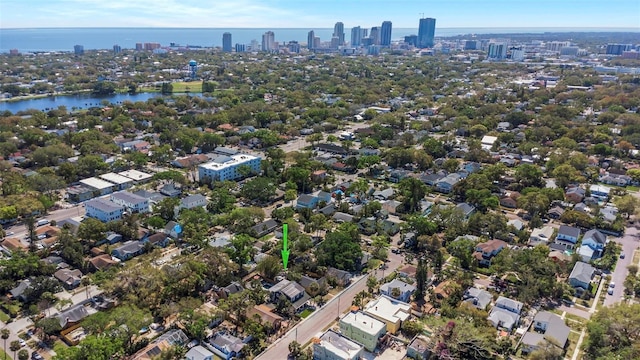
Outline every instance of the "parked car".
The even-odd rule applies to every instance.
[[[613,295],[613,289],[611,288],[609,288],[607,292],[609,295]]]
[[[620,255],[620,258],[623,259],[625,258],[625,254],[623,251]]]
[[[613,281],[609,283],[609,288],[614,288],[615,286],[615,281],[614,283]]]

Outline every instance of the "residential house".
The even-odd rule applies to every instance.
[[[323,277],[319,278],[320,279],[315,279],[305,275],[302,275],[298,283],[304,288],[307,293],[313,293],[315,289],[313,288],[319,289],[325,285],[327,280]]]
[[[352,222],[354,217],[352,215],[345,213],[340,212],[336,212],[333,216],[332,219],[337,222],[339,223],[346,222]]]
[[[495,304],[490,313],[488,319],[495,327],[507,329],[509,331],[519,324],[520,315],[523,305],[521,302],[501,296],[496,300]]]
[[[94,197],[95,195],[95,190],[89,187],[81,185],[74,185],[66,188],[66,195],[69,202],[78,203],[86,201]]]
[[[393,214],[393,215],[397,214],[398,209],[402,203],[398,201],[394,200],[388,200],[381,203],[381,209],[382,209],[388,212],[388,214]]]
[[[590,186],[590,190],[591,196],[599,200],[600,201],[607,201],[609,198],[611,188],[601,185],[599,185],[595,184]]]
[[[206,207],[207,203],[207,198],[204,196],[200,194],[194,194],[186,197],[182,199],[181,200],[179,207],[179,209],[192,209],[198,207]]]
[[[391,171],[388,180],[394,183],[398,183],[405,178],[407,178],[411,173],[412,172],[402,169],[393,169],[395,170]]]
[[[302,208],[314,209],[318,206],[319,198],[316,196],[311,195],[307,194],[303,194],[298,197],[298,198],[296,202],[296,209],[304,209]]]
[[[513,198],[508,196],[504,196],[499,199],[499,201],[500,205],[507,208],[517,208],[517,201]]]
[[[183,331],[179,329],[172,329],[162,335],[132,356],[132,360],[148,360],[157,359],[160,354],[176,346],[185,346],[189,341],[189,339]]]
[[[591,260],[596,259],[602,257],[607,240],[606,235],[595,229],[593,229],[586,232],[582,239],[581,245],[577,252],[581,257],[582,261],[587,262]]]
[[[351,311],[339,320],[339,325],[341,333],[350,339],[363,345],[367,351],[373,352],[378,345],[378,341],[386,332],[386,324],[360,311],[356,312]]]
[[[416,291],[416,287],[403,281],[398,279],[395,279],[387,283],[380,286],[380,292],[385,295],[404,302],[409,302],[411,295]],[[394,292],[397,292],[398,296],[393,296]]]
[[[2,245],[6,250],[11,252],[20,251],[27,251],[28,247],[27,245],[23,244],[21,240],[17,238],[4,238],[2,241]]]
[[[141,241],[142,244],[149,243],[154,246],[161,247],[163,248],[167,246],[169,242],[169,238],[165,233],[159,232],[161,233],[156,233],[152,235]]]
[[[327,172],[324,170],[317,170],[311,173],[311,180],[315,182],[321,183],[322,182],[326,179],[327,175]]]
[[[242,340],[232,335],[225,332],[219,332],[214,334],[208,341],[207,347],[223,359],[229,360],[240,355],[245,344]]]
[[[115,184],[95,177],[87,178],[79,181],[80,185],[89,188],[93,190],[93,196],[101,196],[109,194],[114,190]]]
[[[312,339],[313,347],[313,360],[358,360],[363,358],[364,350],[363,346],[332,330],[328,330],[318,338]]]
[[[566,190],[565,196],[566,200],[571,202],[575,204],[575,203],[579,203],[582,202],[585,196],[585,190],[579,187],[572,187]]]
[[[407,321],[411,315],[411,305],[408,304],[384,295],[381,295],[364,306],[363,312],[385,323],[387,328],[387,331],[392,334],[396,334],[400,329],[403,321]]]
[[[242,285],[238,282],[237,281],[233,281],[228,285],[220,289],[219,293],[220,297],[224,298],[228,298],[231,295],[236,294],[243,291],[244,289]]]
[[[566,249],[574,249],[580,235],[580,230],[577,228],[565,225],[561,225],[558,230],[554,244],[564,247]]]
[[[111,255],[107,254],[102,254],[89,259],[89,263],[91,267],[94,271],[105,270],[114,265],[118,264],[118,262],[112,259]]]
[[[432,174],[424,174],[419,177],[420,180],[427,185],[431,186],[435,186],[438,181],[439,181],[446,176],[445,175],[441,173],[436,173]]]
[[[317,151],[330,153],[336,155],[345,156],[351,153],[350,152],[349,150],[340,146],[333,144],[326,143],[316,144],[315,149]]]
[[[374,191],[373,194],[374,199],[381,201],[388,200],[395,196],[393,195],[395,194],[394,189],[390,188],[386,188],[388,189]]]
[[[165,226],[162,231],[162,232],[168,236],[173,239],[177,239],[181,236],[182,232],[182,227],[177,222],[173,221],[169,221]]]
[[[468,203],[464,202],[465,203],[460,203],[456,205],[456,209],[460,210],[462,215],[463,215],[464,219],[469,219],[470,216],[475,212],[476,208],[472,205]]]
[[[565,211],[562,207],[558,206],[555,206],[548,210],[548,216],[553,219],[558,219],[563,215]]]
[[[465,291],[463,297],[463,301],[481,310],[486,310],[488,305],[492,302],[493,296],[488,291],[472,287]]]
[[[74,289],[80,285],[81,279],[83,275],[81,271],[77,269],[73,270],[67,269],[60,269],[54,273],[54,277],[60,281],[65,289],[70,290]]]
[[[214,360],[214,353],[210,351],[204,347],[199,345],[197,345],[190,349],[189,350],[185,355],[185,359],[188,360]]]
[[[277,314],[273,313],[269,307],[266,304],[256,305],[247,310],[247,318],[252,318],[259,317],[262,324],[270,324],[271,328],[276,330],[280,328],[281,324],[284,319]]]
[[[345,287],[349,285],[351,281],[352,275],[352,274],[346,271],[338,269],[332,267],[329,267],[326,273],[326,277],[329,278],[330,277],[334,279],[339,286]]]
[[[55,316],[59,322],[62,329],[65,329],[79,323],[85,318],[93,313],[98,312],[90,307],[85,306],[81,303],[73,306],[61,312]],[[91,312],[88,310],[91,309]]]
[[[626,175],[622,175],[614,174],[608,173],[610,174],[603,175],[599,177],[599,181],[605,184],[617,186],[622,187],[624,187],[630,184],[632,180],[632,178]]]
[[[507,247],[507,243],[501,240],[493,239],[486,242],[477,244],[473,256],[477,259],[479,264],[483,266],[490,266],[492,258],[496,256],[503,248]]]
[[[529,245],[534,246],[541,244],[547,245],[551,241],[553,236],[554,230],[551,226],[543,226],[545,227],[533,229],[529,238]]]
[[[442,193],[449,193],[453,191],[453,188],[461,179],[460,175],[456,173],[452,173],[439,180],[435,185],[435,190]]]
[[[180,187],[176,187],[174,183],[170,183],[163,185],[160,190],[160,194],[165,196],[172,197],[178,197],[182,192],[182,191]]]
[[[20,281],[17,286],[9,291],[10,294],[12,299],[16,299],[20,301],[25,302],[27,299],[25,293],[25,292],[31,285],[31,280],[29,279],[25,279],[21,281]]]
[[[119,220],[122,216],[125,210],[124,206],[115,203],[105,199],[99,198],[97,199],[93,199],[86,202],[85,205],[86,216],[97,219],[103,222],[108,222],[116,220]]]
[[[149,200],[143,197],[134,194],[127,191],[119,191],[121,192],[114,193],[110,195],[110,201],[118,205],[122,206],[128,211],[132,213],[145,213],[149,212]]]
[[[589,264],[579,261],[576,262],[572,271],[569,277],[569,284],[573,287],[578,291],[587,291],[590,289],[591,281],[593,278],[595,272],[595,268]]]
[[[251,232],[255,238],[260,238],[273,232],[278,228],[279,224],[273,219],[269,219],[269,220],[264,221],[256,225],[251,228]]]
[[[492,136],[486,135],[482,138],[481,143],[481,145],[482,149],[487,150],[491,150],[494,144],[498,139],[496,136]]]
[[[112,245],[122,241],[123,238],[122,235],[114,232],[107,232],[106,235],[105,239],[101,242],[103,243],[107,243],[110,245]]]
[[[270,288],[269,291],[270,299],[272,303],[277,303],[279,298],[282,296],[286,297],[292,304],[296,311],[300,311],[304,309],[307,304],[306,304],[310,297],[305,291],[301,284],[284,279]]]
[[[522,346],[522,353],[527,354],[535,350],[541,345],[548,342],[563,349],[566,347],[570,330],[561,317],[548,311],[539,311],[536,315],[533,321],[533,331],[529,331],[525,333],[521,340]]]
[[[128,241],[123,244],[112,251],[112,255],[122,261],[126,261],[127,260],[137,256],[143,253],[144,249],[144,244],[139,241]]]
[[[416,335],[411,341],[407,347],[407,357],[414,359],[431,359],[431,351],[428,339],[422,335]]]
[[[187,169],[206,162],[210,159],[206,155],[200,154],[192,155],[186,157],[174,159],[170,164],[176,167]]]
[[[108,174],[99,175],[99,178],[109,182],[115,184],[114,190],[123,190],[128,188],[132,186],[133,180],[127,177],[114,173],[106,173]]]

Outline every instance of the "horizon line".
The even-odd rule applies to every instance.
[[[0,30],[55,29],[186,29],[184,30],[193,29],[264,29],[334,29],[331,27],[185,27],[163,26],[128,26],[106,27],[102,26],[92,27],[78,26],[80,27],[70,26],[62,26],[60,27],[0,27]],[[606,29],[610,30],[614,29],[625,30],[631,32],[640,32],[640,28],[632,27],[600,26],[497,26],[487,27],[465,26],[454,26],[452,27],[438,27],[435,29]],[[399,27],[395,29],[413,29],[419,27]],[[356,26],[363,26],[361,25],[353,25]]]

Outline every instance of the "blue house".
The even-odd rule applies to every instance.
[[[562,246],[567,249],[574,249],[580,235],[580,230],[574,227],[562,225],[559,229],[554,243],[558,245]]]
[[[606,235],[597,230],[593,229],[588,231],[587,231],[583,237],[581,246],[577,252],[585,262],[602,257],[605,245],[606,245]]]
[[[460,181],[460,175],[456,173],[452,173],[439,180],[435,185],[435,190],[439,192],[445,193],[449,193],[453,191],[453,189],[454,185]]]
[[[301,194],[298,198],[296,202],[296,209],[304,209],[302,208],[314,209],[318,206],[319,200],[320,199],[316,196],[305,194]]]

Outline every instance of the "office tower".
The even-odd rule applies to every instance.
[[[491,42],[490,44],[489,42],[488,53],[488,58],[491,59],[497,59],[495,60],[505,59],[507,54],[507,45],[504,43],[495,42]]]
[[[231,33],[227,32],[224,32],[222,38],[222,50],[225,52],[231,52],[232,50],[232,37]]]
[[[632,50],[632,45],[630,44],[607,44],[606,50],[606,54],[609,55],[621,55],[624,53],[623,52]]]
[[[472,40],[467,40],[465,41],[464,50],[476,50],[478,49],[477,42],[478,41]]]
[[[525,57],[525,51],[520,47],[514,47],[510,49],[511,51],[511,59],[514,61],[523,61]]]
[[[356,26],[351,29],[351,45],[352,47],[356,47],[361,45],[362,35],[361,27],[360,26]]]
[[[270,31],[268,31],[263,34],[262,39],[262,51],[267,51],[269,52],[275,50],[275,37],[274,32]]]
[[[391,44],[392,32],[392,22],[390,21],[384,21],[382,24],[380,32],[380,45],[385,46],[390,46]]]
[[[148,51],[152,51],[160,48],[161,47],[160,43],[144,43],[144,50]]]
[[[344,44],[344,40],[345,36],[344,31],[344,24],[341,22],[337,22],[334,27],[334,31],[332,36],[337,37],[338,39],[339,46],[345,45]]]
[[[315,34],[313,30],[312,30],[308,32],[307,41],[307,49],[311,50],[315,48],[314,45]]]
[[[246,51],[246,47],[245,44],[236,43],[235,45],[235,49],[236,53],[244,52]]]
[[[116,44],[116,45],[113,46],[113,51],[115,55],[116,55],[120,54],[122,50],[120,46]]]
[[[563,56],[577,56],[579,51],[579,48],[576,46],[568,46],[560,48],[560,55]]]
[[[143,49],[143,44],[141,43],[136,43],[135,47],[136,51],[142,51]]]
[[[409,35],[404,37],[404,42],[407,44],[415,47],[417,44],[418,39],[417,35]]]
[[[74,51],[75,55],[83,55],[84,53],[84,49],[83,45],[75,45],[74,47]]]
[[[287,45],[289,52],[294,53],[300,53],[300,46],[298,42],[299,41],[289,41],[289,43]]]
[[[367,55],[369,55],[376,56],[380,54],[381,45],[372,45],[367,48]]]
[[[561,47],[567,47],[571,45],[571,43],[567,41],[552,41],[545,44],[545,48],[548,50],[556,52],[560,52]]]
[[[314,37],[313,42],[313,48],[316,49],[320,48],[321,44],[321,42],[320,37]]]
[[[432,18],[422,18],[419,22],[418,43],[418,47],[423,48],[432,48],[434,45],[435,29],[436,23],[436,19]]]
[[[19,55],[20,53],[18,49],[10,49],[10,55]]]
[[[362,29],[361,30],[361,39],[364,38],[369,37],[369,34],[368,29],[364,28]]]
[[[339,38],[337,36],[333,36],[331,39],[330,46],[331,49],[338,49],[340,47]]]
[[[374,45],[379,45],[380,43],[380,28],[378,27],[372,27],[370,31],[371,44]]]

